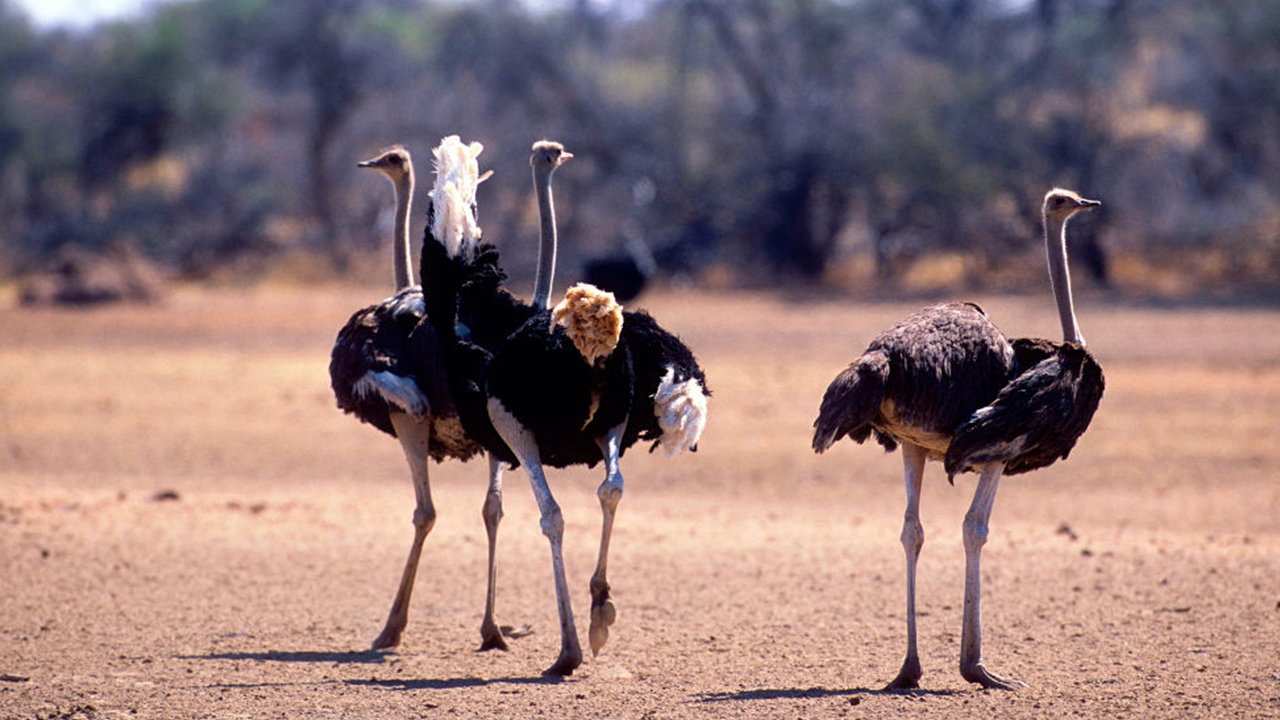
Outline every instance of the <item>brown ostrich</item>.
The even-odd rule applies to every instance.
[[[1007,339],[975,304],[953,303],[923,309],[873,339],[865,353],[833,379],[824,396],[815,426],[813,448],[820,454],[845,435],[861,444],[872,436],[889,451],[902,445],[907,503],[901,539],[906,553],[907,605],[907,652],[901,669],[889,688],[917,688],[922,672],[917,649],[915,601],[916,563],[924,540],[918,505],[926,460],[943,460],[950,481],[960,472],[979,471],[978,485],[963,525],[966,565],[960,669],[963,678],[988,688],[1014,689],[1025,684],[990,673],[982,661],[980,613],[980,555],[988,534],[988,523],[1000,478],[1046,466],[1067,455],[1088,426],[1103,394],[1103,371],[1086,348],[1074,312],[1067,265],[1065,226],[1072,215],[1101,205],[1067,190],[1053,189],[1044,197],[1043,218],[1051,287],[1057,302],[1065,340]]]

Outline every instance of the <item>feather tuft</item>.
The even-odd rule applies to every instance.
[[[433,149],[435,180],[430,194],[433,210],[431,233],[445,248],[451,257],[470,256],[481,237],[481,230],[474,212],[478,185],[489,175],[480,176],[477,158],[484,148],[480,142],[463,143],[456,134],[443,138],[437,147]]]
[[[619,341],[623,324],[622,306],[616,302],[613,294],[584,283],[579,283],[568,289],[563,300],[552,311],[552,331],[557,324],[564,328],[566,333],[588,365],[594,365],[598,360],[608,357],[616,347]]]
[[[672,457],[686,450],[696,450],[707,419],[707,397],[701,385],[696,378],[688,378],[681,382],[675,381],[675,368],[669,365],[654,396],[654,411],[663,433],[658,441],[667,456]]]

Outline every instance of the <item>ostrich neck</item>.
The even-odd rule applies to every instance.
[[[532,304],[537,309],[547,309],[553,282],[557,247],[557,236],[551,182],[551,171],[535,169],[533,172],[539,210],[541,238]]]
[[[1046,249],[1051,286],[1057,305],[1063,330],[1064,340],[1085,345],[1085,340],[1079,329],[1074,309],[1067,258],[1066,235],[1066,220],[1046,216],[1044,221]]]
[[[410,208],[414,185],[412,174],[395,181],[395,188],[397,200],[394,229],[393,250],[393,260],[395,281],[397,292],[414,284],[411,266],[411,254],[409,236]]]

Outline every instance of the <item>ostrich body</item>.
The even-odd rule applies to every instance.
[[[616,614],[605,573],[613,519],[624,489],[619,461],[626,448],[641,438],[653,440],[670,454],[695,447],[706,420],[706,379],[686,346],[642,312],[624,313],[610,295],[589,286],[574,286],[554,310],[539,309],[491,351],[450,333],[450,303],[479,305],[478,295],[502,296],[496,252],[481,245],[473,260],[454,260],[453,281],[458,294],[429,293],[430,321],[443,341],[451,389],[466,431],[502,461],[525,468],[540,509],[542,531],[550,539],[562,641],[560,656],[545,674],[568,675],[583,661],[569,599],[562,554],[563,519],[541,468],[605,462],[607,476],[597,491],[604,517],[598,562],[590,584],[592,602],[590,641],[594,653],[604,646]],[[543,251],[555,251],[554,223],[543,222]],[[550,193],[539,192],[543,220],[550,218]],[[535,144],[534,178],[539,183],[538,152]],[[548,294],[536,291],[534,306]],[[550,290],[548,280],[539,283],[539,290]]]
[[[448,390],[441,346],[422,319],[426,313],[422,288],[412,283],[408,229],[414,177],[410,153],[397,145],[358,166],[380,170],[394,183],[397,201],[393,255],[397,293],[382,302],[357,311],[339,333],[331,354],[330,377],[339,408],[399,439],[410,468],[415,491],[414,538],[386,624],[373,643],[374,650],[397,646],[407,622],[409,605],[423,544],[436,518],[430,492],[427,461],[453,458],[465,461],[484,451],[482,445],[467,437]],[[474,160],[482,148],[478,143],[464,145],[453,135],[434,150],[437,176],[431,195],[432,209],[430,221],[455,246],[465,241],[458,237],[472,231],[464,220],[474,202],[475,186],[488,176],[479,176]],[[501,465],[491,457],[489,491],[484,507],[485,524],[495,526],[501,514]],[[493,617],[492,549],[488,600],[481,628],[483,649],[506,646]]]
[[[963,525],[966,565],[960,668],[963,678],[990,688],[1013,689],[1025,684],[990,673],[982,662],[980,615],[980,554],[988,534],[988,524],[1000,476],[1026,472],[1066,458],[1098,407],[1104,388],[1102,369],[1086,349],[1074,315],[1066,258],[1065,225],[1074,213],[1101,205],[1067,190],[1055,189],[1046,194],[1043,207],[1046,248],[1051,282],[1066,340],[1006,339],[978,306],[961,302],[922,309],[874,339],[864,353],[832,381],[824,396],[815,426],[813,447],[820,454],[845,435],[861,444],[873,436],[888,452],[902,445],[907,499],[902,539],[906,557],[907,599],[907,652],[901,669],[889,688],[915,688],[922,675],[916,642],[915,569],[923,539],[919,502],[925,460],[942,460],[951,482],[958,472],[979,471],[978,485]]]

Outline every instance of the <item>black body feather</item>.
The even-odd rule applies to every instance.
[[[389,420],[390,408],[381,397],[358,393],[355,389],[356,383],[368,373],[388,372],[413,380],[427,397],[433,409],[451,407],[443,383],[431,383],[429,377],[420,379],[418,370],[426,364],[409,357],[409,336],[423,316],[422,292],[420,287],[412,286],[377,304],[366,307],[354,313],[339,332],[331,353],[330,370],[331,384],[339,408],[393,436],[395,432]]]
[[[677,383],[694,377],[707,395],[706,380],[692,353],[676,336],[662,329],[646,312],[625,312],[619,347],[598,366],[588,366],[560,327],[553,328],[549,311],[537,311],[513,297],[500,285],[505,278],[496,248],[482,244],[472,259],[450,259],[438,243],[427,243],[423,253],[423,278],[431,290],[427,295],[429,326],[441,339],[451,394],[467,434],[514,468],[519,462],[498,434],[488,416],[488,398],[495,398],[536,436],[542,463],[555,467],[583,464],[592,466],[604,459],[595,440],[626,419],[627,425],[621,442],[624,450],[640,439],[655,440],[662,434],[655,414],[654,395],[670,367]],[[450,317],[457,317],[470,334],[455,331]]]
[[[549,312],[538,313],[509,339],[490,367],[489,393],[535,435],[543,464],[558,467],[581,465],[593,466],[604,458],[595,440],[623,421],[627,422],[621,441],[620,456],[640,439],[657,441],[662,433],[655,411],[655,395],[669,370],[677,384],[695,378],[705,395],[709,396],[705,375],[689,348],[644,311],[625,311],[618,347],[599,366],[588,366],[560,326],[552,329]]]
[[[621,345],[626,347],[631,354],[635,377],[635,396],[632,401],[633,407],[623,439],[623,447],[628,447],[638,440],[654,441],[653,450],[662,433],[655,412],[654,397],[669,368],[673,370],[673,382],[681,383],[694,378],[708,399],[711,395],[705,375],[691,350],[678,337],[664,329],[644,310],[624,311]]]
[[[541,311],[508,339],[490,366],[488,394],[502,403],[505,408],[534,434],[542,464],[556,467],[584,464],[593,466],[604,458],[594,439],[626,420],[631,411],[634,374],[631,355],[623,342],[598,365],[588,365],[562,328],[552,325],[550,311]]]
[[[500,266],[500,255],[493,245],[480,244],[472,257],[451,258],[443,246],[428,235],[424,244],[421,259],[421,274],[428,289],[425,295],[427,318],[410,337],[413,344],[439,339],[449,390],[466,434],[501,460],[515,467],[519,463],[491,423],[487,409],[489,367],[495,353],[510,336],[536,313],[533,307],[518,300],[501,286],[506,277]]]
[[[392,436],[398,436],[390,419],[393,412],[408,412],[407,408],[395,407],[380,393],[368,391],[360,392],[359,385],[369,373],[389,373],[414,386],[425,397],[427,414],[434,425],[457,416],[457,410],[447,385],[443,349],[433,332],[423,333],[417,328],[430,326],[422,322],[424,307],[421,288],[413,285],[382,302],[356,311],[339,332],[331,353],[330,370],[331,386],[340,409]],[[481,446],[463,439],[432,432],[427,452],[436,462],[448,457],[467,460],[482,450]]]

